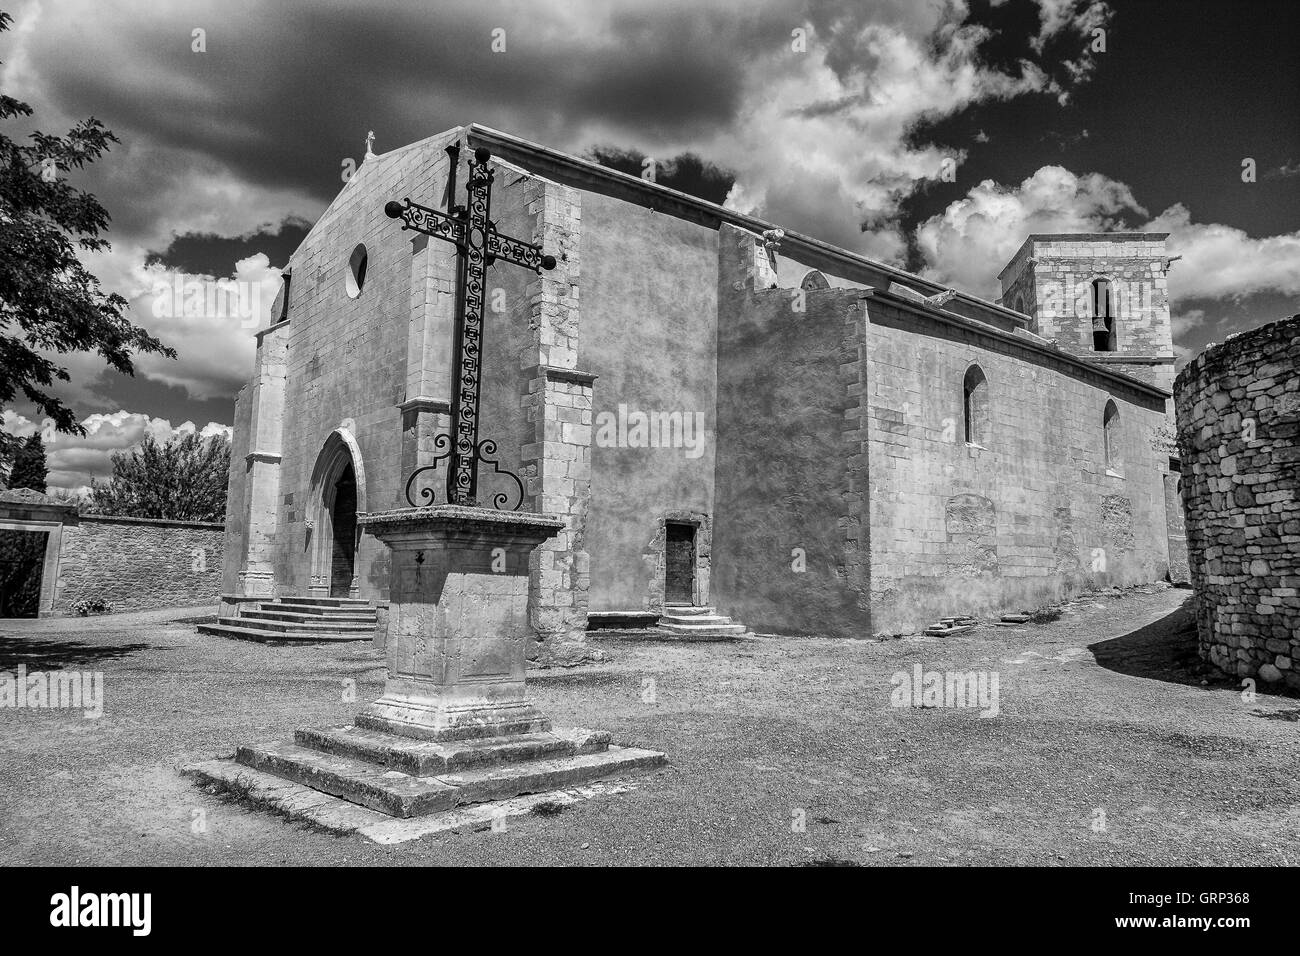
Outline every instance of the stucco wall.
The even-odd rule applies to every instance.
[[[1151,444],[1164,418],[1164,401],[977,330],[950,325],[875,298],[869,301],[867,398],[870,445],[871,580],[875,632],[909,632],[944,615],[993,613],[1052,602],[1085,585],[1127,585],[1163,577],[1167,560],[1163,472],[1165,459]],[[993,435],[987,448],[972,447],[964,439],[962,378],[970,364],[979,364],[989,383]],[[1106,474],[1102,412],[1109,397],[1120,409],[1123,477]]]
[[[221,524],[83,515],[78,522],[64,524],[54,613],[69,614],[76,600],[99,598],[112,605],[114,611],[138,610],[172,606],[215,604],[220,590],[224,532]]]
[[[592,502],[586,529],[591,568],[591,611],[635,610],[653,606],[663,595],[654,593],[656,539],[667,511],[712,512],[715,453],[718,232],[598,193],[582,194],[580,365],[598,376],[593,388],[595,438],[592,449]],[[617,417],[621,404],[627,412],[704,414],[703,453],[691,459],[684,448],[611,447],[599,439],[602,415]]]
[[[1300,492],[1300,316],[1241,334],[1196,356],[1179,374],[1175,385],[1191,578],[1197,597],[1197,624],[1201,656],[1230,673],[1300,687]]]
[[[755,290],[745,267],[753,236],[724,225],[720,285],[723,295],[719,336],[718,476],[713,544],[715,604],[724,612],[760,632],[869,637],[864,555],[866,530],[860,519],[865,476],[859,441],[853,435],[858,405],[862,319],[856,290],[834,289],[806,293],[799,313],[789,289]]]

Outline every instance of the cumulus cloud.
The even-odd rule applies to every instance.
[[[1124,228],[1126,215],[1147,216],[1126,185],[1096,173],[1078,175],[1060,166],[1045,166],[1012,188],[987,179],[971,189],[966,196],[920,224],[915,237],[925,263],[923,275],[962,290],[992,298],[1000,293],[997,275],[1030,233],[1093,232]]]
[[[1190,212],[1183,204],[1175,204],[1149,222],[1144,228],[1151,231],[1168,232],[1171,254],[1183,257],[1170,268],[1169,283],[1173,299],[1226,298],[1239,299],[1256,293],[1273,292],[1289,295],[1300,294],[1300,231],[1268,237],[1252,238],[1241,229],[1221,224],[1194,223]]]
[[[891,262],[902,262],[907,244],[896,219],[903,200],[966,158],[963,150],[909,141],[916,125],[959,113],[974,104],[1048,90],[1050,83],[1041,68],[1022,60],[1018,76],[984,66],[978,48],[990,35],[986,29],[956,22],[962,10],[950,7],[927,31],[878,21],[854,22],[845,17],[810,31],[807,54],[771,56],[754,75],[733,128],[706,151],[738,174],[727,205]]]
[[[269,324],[273,302],[282,283],[281,269],[272,267],[266,254],[258,253],[235,263],[234,275],[226,277],[190,275],[157,265],[135,267],[134,278],[148,286],[130,301],[137,320],[180,354],[179,362],[152,355],[142,356],[136,364],[140,374],[164,383],[183,387],[195,398],[217,398],[231,395],[246,381],[253,368],[255,353],[253,331]]]
[[[174,427],[167,420],[122,410],[109,414],[93,414],[81,421],[86,433],[83,437],[54,432],[52,420],[44,419],[40,425],[8,408],[0,413],[0,429],[23,439],[40,431],[46,448],[49,488],[81,492],[88,491],[93,479],[106,479],[111,473],[111,457],[114,452],[126,451],[137,445],[148,435],[163,443],[172,438],[197,432],[204,438],[220,436],[230,439],[232,428],[212,421],[200,428],[190,420]]]
[[[1204,299],[1238,299],[1265,292],[1300,294],[1300,232],[1253,239],[1240,229],[1220,224],[1195,223],[1188,208],[1180,203],[1151,218],[1126,185],[1096,173],[1079,175],[1059,166],[1044,166],[1017,186],[1005,187],[986,179],[940,213],[922,222],[916,230],[917,245],[924,262],[924,276],[991,299],[999,294],[997,274],[1030,233],[1102,232],[1119,228],[1168,233],[1170,255],[1183,257],[1170,266],[1169,285],[1172,302]],[[1183,316],[1186,331],[1201,324],[1204,315],[1193,310]]]

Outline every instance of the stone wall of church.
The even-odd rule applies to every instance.
[[[719,275],[720,317],[718,336],[718,471],[712,547],[714,556],[713,589],[718,609],[761,632],[863,637],[870,635],[866,555],[868,529],[863,519],[866,479],[860,420],[862,321],[857,289],[830,288],[797,295],[797,288],[755,289],[752,253],[757,237],[724,224]]]
[[[1300,688],[1300,448],[1300,315],[1241,334],[1198,355],[1180,372],[1175,385],[1191,578],[1196,593],[1198,636],[1201,656],[1229,673]]]
[[[441,207],[449,166],[446,153],[437,147],[408,150],[364,162],[291,259],[288,344],[275,576],[277,594],[307,594],[312,584],[312,560],[320,553],[308,536],[307,521],[315,506],[312,473],[332,431],[342,429],[355,438],[364,474],[357,474],[358,510],[379,512],[403,503],[401,402],[405,400],[410,314],[440,292],[424,271],[428,242],[383,214],[387,200],[406,198]],[[357,541],[357,579],[361,598],[387,599],[388,549],[370,534],[360,534]],[[366,280],[355,298],[348,294],[346,283],[350,256],[359,243],[367,248]]]
[[[660,610],[663,602],[664,520],[691,513],[702,521],[713,513],[716,444],[718,280],[718,233],[712,229],[595,192],[581,194],[581,312],[577,366],[597,376],[592,387],[591,503],[586,526],[586,550],[591,559],[591,611]],[[697,549],[697,600],[710,603],[708,551]]]
[[[221,584],[224,529],[222,524],[89,515],[63,526],[54,614],[71,614],[77,601],[98,598],[110,604],[114,612],[178,606],[216,604]]]
[[[251,387],[245,385],[238,393],[234,409],[230,462],[227,491],[226,517],[221,572],[221,594],[233,595],[238,593],[240,571],[246,556],[246,531],[244,527],[247,465],[246,458],[249,451],[251,420]]]
[[[1060,361],[1016,341],[877,298],[868,299],[866,394],[870,471],[872,628],[878,633],[908,633],[944,616],[1030,609],[1089,586],[1128,585],[1163,578],[1167,564],[1163,470],[1166,459],[1153,446],[1164,418],[1164,400]],[[969,366],[978,365],[987,379],[990,424],[987,441],[971,445],[965,440],[963,382]],[[1112,474],[1105,457],[1103,414],[1108,398],[1119,407],[1120,474]]]

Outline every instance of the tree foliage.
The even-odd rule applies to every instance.
[[[176,352],[125,319],[126,301],[121,295],[103,293],[97,278],[84,268],[77,253],[108,250],[109,242],[101,236],[111,217],[95,197],[68,184],[66,175],[98,160],[118,139],[93,116],[77,124],[65,137],[32,131],[29,145],[18,144],[0,131],[0,403],[10,403],[20,393],[62,433],[85,434],[71,409],[49,391],[56,381],[70,381],[68,371],[54,360],[60,354],[97,351],[112,369],[133,375],[132,353],[158,353],[174,358]],[[29,105],[0,92],[0,121],[26,118],[34,112]],[[0,33],[8,29],[13,18],[0,10]],[[14,439],[0,431],[0,445],[12,446]]]
[[[130,452],[115,452],[112,457],[112,475],[106,483],[93,483],[88,504],[83,510],[92,513],[163,519],[219,522],[224,520],[231,444],[222,436],[205,439],[193,433],[179,437],[173,437],[161,446],[152,435],[147,435],[140,445]]]
[[[39,433],[34,433],[21,445],[14,456],[12,468],[7,479],[9,489],[27,488],[43,494],[47,492],[47,481],[48,471],[45,447]]]

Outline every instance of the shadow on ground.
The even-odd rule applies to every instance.
[[[0,669],[14,669],[20,665],[26,665],[28,670],[56,670],[69,666],[93,664],[105,661],[123,659],[152,645],[141,643],[136,643],[107,646],[96,646],[74,641],[49,640],[0,636]]]
[[[1087,646],[1098,664],[1117,673],[1169,683],[1241,691],[1240,678],[1227,675],[1201,659],[1198,653],[1193,601],[1190,594],[1181,606],[1163,618],[1127,634]],[[1300,697],[1300,693],[1283,685],[1274,686],[1259,684],[1256,691],[1279,697]]]

